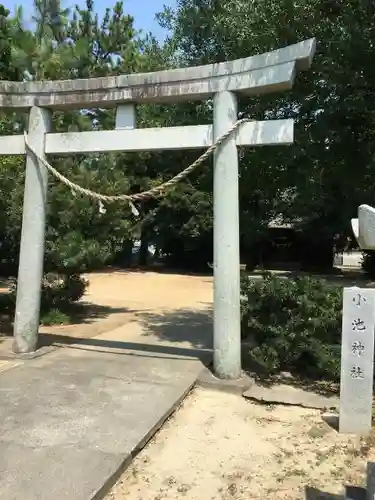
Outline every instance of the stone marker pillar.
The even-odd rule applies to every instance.
[[[343,297],[342,343],[341,366],[340,401],[339,431],[343,433],[351,433],[359,435],[364,435],[370,432],[372,420],[373,374],[374,346],[375,311],[375,290],[354,287],[344,288]]]
[[[27,152],[26,163],[26,173],[24,193],[22,228],[20,250],[14,335],[13,350],[17,353],[26,353],[36,351],[37,345],[40,310],[41,283],[43,274],[47,185],[48,181],[46,168],[29,152]],[[34,106],[30,109],[28,140],[30,144],[40,156],[44,156],[45,146],[45,134],[51,130],[51,111]]]
[[[241,345],[240,322],[240,268],[239,245],[239,201],[238,178],[238,157],[235,134],[216,150],[214,157],[214,186],[213,190],[214,218],[214,372],[219,378],[228,379],[238,379],[241,374]],[[236,97],[232,92],[224,91],[214,95],[214,140],[228,130],[237,120],[237,108]]]

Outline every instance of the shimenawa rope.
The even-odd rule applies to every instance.
[[[133,213],[137,212],[132,202],[137,201],[143,201],[158,196],[167,189],[172,187],[191,173],[207,159],[222,144],[245,123],[251,121],[247,117],[239,120],[227,131],[217,138],[214,144],[210,147],[190,165],[178,174],[169,180],[157,186],[142,192],[133,194],[107,195],[101,194],[80,186],[74,183],[55,169],[47,160],[39,155],[29,143],[27,133],[24,133],[25,146],[47,169],[52,175],[68,187],[75,193],[79,193],[97,201],[109,203],[117,201],[126,201],[130,203]]]

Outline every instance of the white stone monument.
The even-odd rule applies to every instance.
[[[372,423],[373,370],[374,352],[375,308],[375,290],[353,287],[344,289],[343,300],[341,369],[340,388],[340,402],[339,431],[343,433],[353,433],[359,435],[365,435],[370,432]]]
[[[363,204],[358,207],[358,219],[352,219],[351,221],[353,232],[357,240],[359,245],[362,250],[375,250],[375,209],[368,205]]]
[[[315,49],[315,40],[311,39],[271,52],[222,63],[150,73],[65,81],[21,82],[0,82],[0,108],[29,110],[28,143],[40,157],[50,154],[65,154],[120,151],[141,151],[206,148],[237,122],[237,94],[249,96],[292,89],[297,72],[310,68]],[[214,161],[214,370],[220,378],[238,378],[241,374],[239,226],[238,165],[237,146],[289,144],[293,143],[293,120],[270,120],[246,123],[215,151]],[[14,336],[14,351],[20,353],[33,352],[37,347],[41,284],[43,265],[47,179],[46,167],[26,148],[23,135],[0,137],[0,155],[26,154],[26,176]],[[202,100],[213,99],[213,124],[181,127],[136,129],[135,107],[137,103],[157,102],[170,103],[186,100]],[[117,107],[116,130],[73,133],[51,133],[51,111],[55,109],[83,108]]]

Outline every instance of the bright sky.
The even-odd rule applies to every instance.
[[[133,16],[135,20],[135,28],[143,30],[147,32],[150,31],[159,39],[164,39],[166,33],[158,24],[155,20],[155,14],[163,10],[163,5],[174,6],[176,0],[124,0],[124,11]],[[22,5],[24,10],[25,21],[29,21],[31,18],[33,0],[1,0],[2,4],[13,12],[16,5]],[[113,7],[117,0],[94,0],[95,11],[103,13],[106,7]],[[75,4],[84,5],[84,0],[63,0],[61,4],[63,8],[72,8]]]

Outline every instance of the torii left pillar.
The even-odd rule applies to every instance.
[[[17,292],[13,347],[14,353],[30,353],[37,349],[38,334],[40,314],[41,288],[43,273],[45,238],[45,229],[47,202],[47,189],[48,179],[47,170],[34,155],[27,151],[26,162],[26,172],[24,192],[23,213]],[[50,132],[52,123],[52,113],[48,110],[33,105],[29,113],[28,141],[38,155],[45,157],[45,139],[46,133]]]

